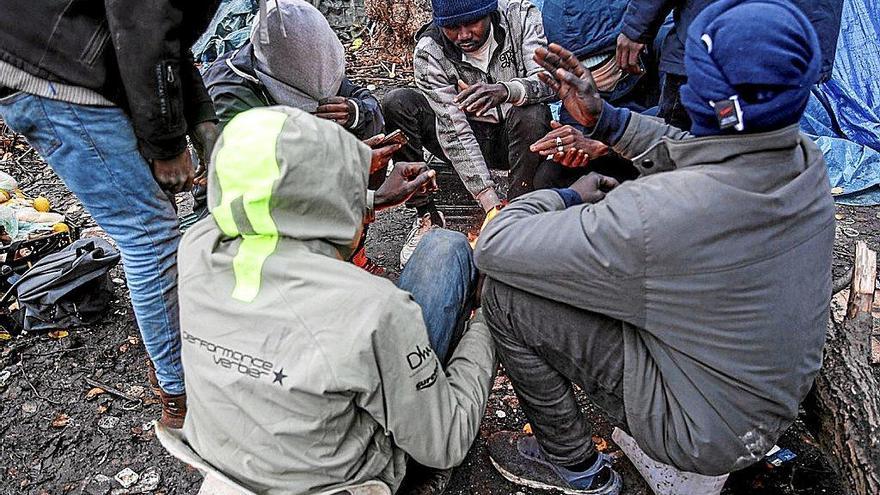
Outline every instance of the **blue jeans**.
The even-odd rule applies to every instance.
[[[466,238],[463,234],[444,229],[436,229],[427,233],[418,245],[400,277],[397,287],[411,293],[416,303],[421,307],[431,346],[441,363],[445,363],[463,331],[471,310],[478,272],[474,266],[472,250]]]
[[[22,134],[78,198],[100,227],[106,231],[120,249],[135,314],[145,347],[155,366],[160,385],[167,393],[178,394],[184,391],[183,371],[180,359],[180,346],[176,254],[180,236],[176,212],[168,197],[155,182],[149,165],[139,152],[136,138],[129,119],[119,108],[76,105],[19,92],[0,99],[0,115],[13,130]]]

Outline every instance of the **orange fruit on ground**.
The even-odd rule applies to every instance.
[[[33,206],[36,211],[41,212],[50,212],[50,204],[48,199],[42,196],[38,196],[40,197],[35,198],[33,202]]]
[[[52,230],[59,233],[64,232],[69,232],[69,228],[67,224],[63,223],[57,223],[53,225]]]

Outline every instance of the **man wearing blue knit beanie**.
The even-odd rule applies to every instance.
[[[416,88],[402,88],[388,93],[382,102],[388,132],[400,129],[409,137],[409,143],[393,157],[400,161],[422,161],[423,148],[454,167],[466,188],[487,213],[502,204],[488,168],[510,169],[510,199],[535,189],[534,176],[544,158],[530,150],[529,146],[550,131],[551,114],[544,102],[555,100],[555,93],[537,77],[544,70],[532,59],[537,48],[547,46],[540,11],[527,0],[432,0],[434,20],[419,31],[413,62]],[[401,265],[405,264],[423,234],[434,226],[443,226],[444,221],[426,198],[409,204],[417,208],[418,217],[401,252]]]
[[[609,457],[594,450],[589,426],[572,392],[575,383],[620,426],[613,437],[657,493],[719,494],[728,474],[760,460],[791,424],[820,367],[830,303],[834,211],[824,159],[815,145],[800,133],[797,124],[820,70],[821,56],[815,32],[801,11],[786,0],[719,0],[705,9],[689,28],[685,55],[688,84],[682,90],[683,102],[694,124],[691,134],[601,101],[591,75],[571,53],[557,45],[538,50],[536,60],[550,72],[542,75],[577,120],[643,171],[640,178],[622,184],[592,173],[568,189],[537,191],[514,201],[485,227],[475,251],[476,265],[487,277],[481,301],[497,347],[535,436],[502,431],[489,439],[490,456],[500,472],[515,483],[579,494],[615,494],[621,487]]]

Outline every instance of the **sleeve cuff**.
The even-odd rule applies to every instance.
[[[494,208],[502,203],[493,187],[490,187],[477,194],[475,198],[481,206],[486,212]]]
[[[187,148],[187,141],[185,136],[172,137],[159,140],[148,141],[143,139],[138,139],[140,154],[149,162],[153,160],[169,160],[178,156]]]
[[[583,203],[581,196],[575,191],[569,188],[562,189],[553,189],[562,199],[564,203],[566,208],[579,205]]]
[[[368,189],[366,195],[366,205],[364,219],[364,224],[372,223],[375,219],[375,191]]]
[[[507,103],[511,103],[515,106],[520,106],[524,104],[526,100],[526,89],[524,83],[514,80],[516,81],[502,82],[508,90],[508,96]]]
[[[630,120],[631,114],[630,110],[625,108],[618,108],[611,105],[607,102],[603,102],[603,108],[598,120],[587,137],[603,142],[611,146],[615,145],[622,137]]]

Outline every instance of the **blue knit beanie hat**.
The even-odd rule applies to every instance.
[[[432,0],[433,19],[436,24],[441,27],[446,27],[470,23],[486,16],[498,9],[498,4],[497,0]]]
[[[691,132],[698,136],[735,132],[753,133],[778,129],[798,122],[809,98],[811,86],[818,81],[821,64],[821,51],[815,30],[800,9],[787,0],[722,0],[708,5],[690,25],[685,46],[685,70],[689,81],[680,90],[682,102],[693,122]]]

